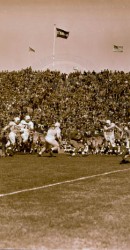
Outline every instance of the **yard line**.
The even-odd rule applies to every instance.
[[[59,182],[51,184],[41,186],[27,189],[25,189],[13,192],[2,194],[0,194],[0,197],[10,196],[13,195],[26,192],[38,190],[47,188],[56,186],[68,183],[71,183],[84,180],[89,179],[90,179],[103,176],[117,173],[128,171],[130,170],[130,168],[126,168],[128,169],[124,169],[112,171],[99,174],[95,175],[82,177],[75,179],[68,180],[61,182]]]

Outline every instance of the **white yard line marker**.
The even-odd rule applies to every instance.
[[[0,197],[3,197],[17,194],[26,192],[38,190],[47,188],[60,185],[68,183],[71,183],[83,180],[94,178],[98,177],[112,174],[117,173],[128,171],[130,170],[130,168],[126,168],[128,169],[117,170],[109,172],[107,172],[95,175],[82,177],[75,179],[68,180],[61,182],[59,182],[52,184],[45,185],[33,188],[25,189],[13,192],[2,194],[0,194]]]

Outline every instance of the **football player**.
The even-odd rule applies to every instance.
[[[54,125],[49,128],[45,137],[45,147],[43,147],[39,153],[39,156],[41,156],[43,152],[47,152],[50,151],[50,155],[52,156],[53,155],[52,153],[53,151],[57,151],[59,154],[60,149],[61,139],[61,134],[60,123],[58,122],[57,121]]]
[[[10,121],[8,125],[3,128],[3,132],[5,132],[9,131],[8,138],[8,140],[6,144],[6,148],[7,148],[11,147],[13,151],[16,145],[16,140],[18,137],[19,141],[21,136],[21,130],[20,119],[19,117],[15,117],[14,120],[15,121]]]
[[[103,132],[106,144],[106,148],[107,147],[111,146],[109,147],[113,149],[111,150],[114,151],[116,147],[115,138],[115,132],[116,128],[121,134],[121,138],[123,134],[122,128],[121,130],[116,124],[111,122],[110,120],[106,120],[103,130]]]
[[[121,160],[120,164],[130,163],[129,162],[127,159],[130,155],[130,122],[128,122],[127,126],[124,127],[124,131],[125,143],[125,149],[122,155],[122,162]]]

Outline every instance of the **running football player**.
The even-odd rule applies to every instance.
[[[45,137],[45,147],[42,148],[38,155],[41,156],[43,152],[47,152],[50,151],[50,155],[52,156],[54,154],[51,154],[55,151],[57,151],[59,154],[60,149],[61,139],[61,134],[60,123],[58,122],[57,121],[54,125],[49,128]]]

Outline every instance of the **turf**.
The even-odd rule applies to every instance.
[[[32,190],[3,197],[0,197],[0,249],[12,248],[12,249],[69,250],[126,250],[130,249],[130,239],[129,235],[130,229],[130,190],[129,186],[130,174],[130,164],[119,164],[121,156],[105,156],[91,155],[87,157],[72,157],[62,154],[55,157],[38,157],[35,155],[15,155],[14,157],[0,158],[0,194],[5,194],[21,190],[29,189],[42,186],[80,178],[80,177],[98,175],[97,177],[90,178],[48,187],[43,189]],[[101,174],[115,171],[115,173],[104,175]],[[125,170],[120,172],[118,170]]]

